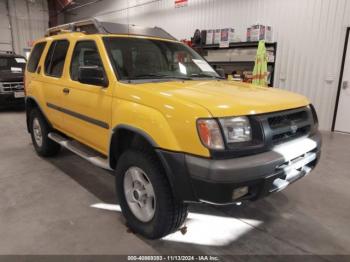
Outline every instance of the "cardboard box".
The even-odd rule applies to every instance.
[[[206,40],[205,44],[208,45],[212,45],[214,42],[213,43],[214,39],[214,30],[207,30],[206,39]]]
[[[271,26],[267,26],[258,24],[256,25],[254,25],[247,29],[247,41],[257,41],[264,40],[267,42],[272,42],[272,30]]]
[[[251,28],[249,28],[251,27],[247,28],[247,40],[245,41],[250,42],[251,40]]]
[[[234,33],[234,29],[232,28],[224,28],[226,29],[221,29],[221,37],[220,41],[223,42],[233,43],[234,41],[234,37],[235,37]]]
[[[214,32],[214,44],[219,44],[221,39],[221,29],[216,29]]]

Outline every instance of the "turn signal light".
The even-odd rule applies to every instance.
[[[217,150],[224,149],[224,144],[220,128],[216,120],[214,119],[199,119],[197,122],[197,127],[198,131],[201,141],[204,145],[205,146],[210,149],[215,149]]]

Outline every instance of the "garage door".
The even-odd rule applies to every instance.
[[[8,11],[6,4],[7,0],[0,0],[0,50],[4,51],[12,51],[12,46],[11,42],[12,40],[10,26],[9,20]]]

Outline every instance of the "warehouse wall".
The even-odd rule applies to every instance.
[[[174,0],[135,0],[131,1],[121,0],[117,1],[105,0],[74,10],[64,16],[67,21],[77,20],[95,15],[103,20],[151,26],[161,26],[179,39],[191,37],[195,29],[209,29],[226,27],[230,26],[234,27],[243,41],[245,40],[245,31],[247,26],[257,22],[272,25],[274,32],[274,40],[278,42],[275,86],[301,93],[307,96],[315,105],[319,114],[321,128],[330,130],[334,109],[343,48],[345,37],[346,26],[350,26],[350,1],[346,0],[213,0],[189,0],[188,7],[174,8]]]
[[[9,18],[9,14],[7,4],[7,0],[0,0],[0,50],[5,51],[12,51],[12,41],[10,23]]]
[[[30,48],[33,41],[44,36],[45,33],[48,26],[48,15],[47,0],[12,0],[10,1],[1,1],[4,2],[8,2],[8,8],[11,26],[12,26],[12,32],[14,51],[17,53],[24,55],[24,48]]]

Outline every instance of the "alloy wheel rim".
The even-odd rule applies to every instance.
[[[132,166],[125,172],[124,181],[124,192],[127,203],[131,211],[136,218],[143,222],[149,222],[154,217],[156,205],[156,199],[154,191],[152,184],[150,180],[144,171],[138,167]]]
[[[33,121],[33,133],[35,141],[37,145],[37,146],[41,147],[43,142],[41,127],[38,119],[36,117]]]

